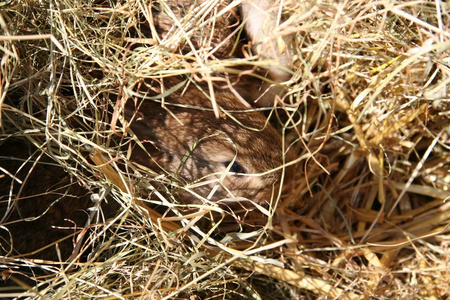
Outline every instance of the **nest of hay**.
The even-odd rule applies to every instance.
[[[410,2],[406,1],[374,2],[368,1],[281,1],[274,5],[274,10],[281,9],[279,26],[274,30],[278,35],[295,35],[293,77],[285,84],[289,92],[276,108],[285,115],[271,120],[296,151],[298,176],[287,197],[278,202],[276,209],[259,208],[268,221],[257,230],[235,231],[220,235],[199,229],[196,222],[214,210],[214,206],[184,211],[170,193],[171,182],[150,171],[140,177],[114,163],[128,159],[120,147],[110,147],[111,138],[122,132],[120,117],[114,109],[121,97],[132,98],[137,85],[143,78],[155,80],[181,75],[192,81],[211,81],[248,70],[262,69],[271,63],[252,55],[237,57],[232,54],[243,42],[242,21],[236,9],[241,1],[199,1],[195,8],[187,9],[174,1],[130,1],[7,1],[0,4],[0,69],[1,139],[25,138],[62,166],[80,183],[101,198],[104,193],[122,206],[117,217],[100,225],[86,237],[89,242],[80,246],[104,245],[85,261],[75,260],[65,263],[1,256],[0,262],[3,278],[15,281],[15,287],[2,287],[0,296],[40,298],[189,298],[193,299],[214,298],[298,299],[311,298],[396,298],[423,297],[442,300],[449,295],[450,172],[450,126],[450,62],[449,3],[437,1]],[[154,25],[155,18],[170,25],[166,35],[161,37]],[[141,198],[142,184],[147,191],[156,187],[153,197]],[[45,276],[22,272],[23,268],[45,270]],[[235,20],[235,27],[223,27],[220,22],[224,18]],[[169,217],[154,210],[157,205],[173,212]],[[30,285],[16,275],[32,278],[34,283]],[[265,80],[256,70],[252,76]]]

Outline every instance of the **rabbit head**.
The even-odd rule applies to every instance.
[[[284,152],[281,135],[267,122],[266,117],[258,112],[250,110],[238,101],[231,92],[223,91],[216,91],[216,100],[222,111],[219,119],[215,117],[210,100],[199,90],[193,87],[180,94],[174,95],[166,99],[166,109],[162,108],[161,104],[145,99],[135,108],[136,113],[130,119],[133,132],[146,147],[145,153],[136,147],[131,157],[140,163],[155,169],[155,166],[174,177],[184,184],[186,189],[210,200],[216,200],[233,197],[244,197],[257,202],[269,202],[273,191],[279,186],[284,163],[292,160],[292,154]],[[190,199],[182,199],[183,202],[192,203],[199,202],[192,193]],[[291,171],[289,167],[285,177],[290,177]]]

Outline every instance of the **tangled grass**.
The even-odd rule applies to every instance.
[[[298,176],[287,198],[282,198],[275,212],[267,211],[268,223],[257,231],[228,233],[222,240],[198,228],[194,222],[207,215],[205,208],[186,214],[170,193],[170,181],[150,171],[138,178],[135,171],[117,167],[116,162],[128,160],[119,146],[111,146],[112,138],[123,131],[119,116],[113,113],[117,98],[133,98],[137,85],[144,79],[158,80],[175,76],[183,76],[193,81],[222,82],[229,76],[238,76],[244,70],[262,70],[271,63],[253,55],[233,56],[242,43],[242,21],[236,11],[241,1],[198,1],[198,7],[186,10],[170,1],[5,1],[0,4],[0,69],[1,140],[25,138],[48,155],[101,200],[106,195],[122,207],[117,218],[95,226],[85,236],[80,248],[97,249],[87,260],[72,259],[68,264],[13,256],[1,256],[0,263],[3,276],[14,281],[17,287],[1,287],[1,296],[40,298],[147,298],[151,299],[202,298],[308,299],[405,298],[443,299],[450,296],[449,254],[450,140],[450,61],[449,4],[441,1],[277,1],[273,10],[282,12],[275,36],[295,36],[292,79],[285,83],[287,94],[277,104],[280,117],[272,120],[297,151]],[[154,25],[156,10],[163,11],[161,25],[167,20],[175,24],[163,37]],[[172,216],[161,215],[151,207],[160,205],[172,210]],[[235,18],[236,26],[228,28],[219,22]],[[17,274],[33,278],[35,285],[22,281]],[[152,198],[145,198],[139,192],[153,190]],[[45,277],[24,270],[45,270]],[[253,76],[264,80],[263,72],[253,72]],[[156,185],[164,191],[154,191]]]

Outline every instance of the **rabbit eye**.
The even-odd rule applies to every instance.
[[[230,171],[234,173],[246,173],[246,171],[244,167],[239,163],[236,161],[233,162],[229,161],[223,164],[227,167],[232,163],[231,168],[230,166]]]

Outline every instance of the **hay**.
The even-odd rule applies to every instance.
[[[247,69],[271,65],[250,54],[243,59],[229,54],[239,46],[235,39],[242,34],[241,27],[234,28],[218,41],[213,39],[221,17],[232,18],[231,9],[239,5],[239,1],[226,2],[205,0],[196,8],[185,12],[188,18],[167,1],[154,2],[177,24],[164,38],[158,35],[152,21],[152,1],[8,1],[0,3],[0,93],[2,140],[23,136],[91,190],[109,192],[110,200],[123,205],[118,216],[88,232],[80,249],[94,247],[88,262],[81,262],[75,257],[67,264],[6,256],[0,258],[3,277],[13,279],[21,291],[3,287],[0,296],[27,296],[31,298],[179,298],[253,298],[257,299],[282,298],[304,299],[309,298],[412,298],[443,299],[449,296],[449,263],[450,131],[449,66],[450,62],[449,3],[437,1],[283,1],[280,26],[274,30],[280,35],[295,34],[293,79],[286,83],[289,92],[272,120],[297,151],[298,177],[287,198],[281,198],[276,214],[260,206],[260,212],[268,216],[267,225],[256,231],[231,233],[223,239],[198,227],[196,223],[218,208],[213,206],[191,206],[191,211],[175,203],[170,193],[171,182],[149,170],[135,169],[126,172],[120,165],[128,159],[119,146],[111,146],[111,137],[122,133],[120,114],[110,113],[117,104],[113,99],[133,98],[141,78],[158,80],[184,74],[191,82],[206,81],[210,87]],[[39,286],[30,286],[15,275],[22,272],[19,267],[43,269],[47,275],[34,278]],[[152,210],[159,205],[172,211],[170,218]],[[140,196],[141,190],[152,191],[151,200]],[[169,86],[160,99],[172,91]]]

